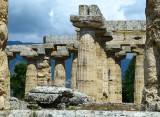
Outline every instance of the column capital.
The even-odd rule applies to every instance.
[[[68,50],[67,46],[56,46],[56,50],[54,50],[51,54],[51,58],[56,59],[60,59],[64,60],[70,58],[70,54]]]
[[[80,28],[100,28],[104,25],[103,21],[104,23],[104,19],[103,15],[102,15],[100,10],[97,5],[89,5],[91,6],[85,5],[80,5],[79,8],[79,14],[77,15],[72,15],[70,16],[70,20],[73,24],[75,27]]]

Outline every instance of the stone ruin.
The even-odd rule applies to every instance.
[[[126,53],[133,53],[136,57],[134,91],[134,104],[140,105],[142,110],[151,111],[160,111],[160,90],[159,85],[160,79],[159,68],[160,70],[159,61],[159,54],[160,48],[159,37],[159,12],[160,0],[147,0],[146,9],[146,21],[135,20],[131,21],[106,21],[98,7],[95,5],[86,6],[88,5],[79,5],[79,15],[71,15],[70,20],[76,28],[77,36],[55,36],[49,35],[44,37],[43,44],[23,45],[6,46],[6,44],[8,33],[7,28],[8,0],[0,0],[0,65],[1,63],[0,72],[0,110],[5,110],[9,109],[10,85],[10,78],[8,66],[8,61],[13,59],[18,52],[20,55],[28,61],[26,80],[25,93],[27,94],[38,86],[47,86],[66,87],[66,77],[64,61],[70,58],[73,53],[71,81],[71,88],[77,91],[85,94],[89,96],[91,102],[114,103],[122,103],[122,82],[120,61],[126,57]],[[51,67],[50,60],[55,59],[54,74],[54,79],[52,82],[51,71]]]

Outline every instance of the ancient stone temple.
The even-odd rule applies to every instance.
[[[135,85],[134,99],[134,103],[140,105],[142,100],[142,92],[144,85],[144,69],[143,65],[144,57],[144,48],[146,37],[146,28],[145,21],[106,21],[98,7],[99,6],[93,5],[88,6],[86,5],[79,5],[79,15],[71,15],[70,19],[73,24],[76,28],[77,34],[76,36],[56,36],[48,35],[44,37],[43,44],[23,45],[6,46],[5,51],[7,53],[9,60],[13,59],[17,53],[21,53],[19,54],[28,61],[28,65],[27,69],[26,80],[25,93],[28,93],[29,91],[37,86],[49,86],[66,87],[66,71],[65,60],[71,58],[71,54],[73,55],[72,59],[71,84],[71,88],[78,91],[86,94],[90,96],[90,100],[94,102],[101,102],[122,103],[122,85],[121,64],[121,60],[125,58],[127,53],[132,53],[136,56]],[[51,59],[55,59],[55,67],[50,65]],[[51,70],[52,66],[54,69],[54,76],[52,79]]]
[[[8,59],[6,53],[4,51],[5,45],[6,47],[6,42],[8,38],[8,31],[7,27],[8,21],[8,0],[0,0],[0,110],[4,110],[9,109],[9,104],[8,100],[10,96],[10,74],[8,66]]]
[[[77,34],[74,36],[64,36],[46,35],[43,39],[43,43],[39,44],[25,45],[18,45],[6,46],[6,42],[8,37],[7,23],[8,17],[8,0],[0,0],[0,110],[8,110],[10,107],[9,101],[10,95],[10,75],[8,66],[8,62],[14,58],[17,53],[25,59],[27,60],[27,67],[25,89],[25,93],[32,98],[32,95],[29,95],[30,92],[36,94],[39,92],[41,93],[39,97],[34,97],[37,103],[41,103],[41,100],[46,101],[48,101],[48,97],[44,100],[43,99],[43,93],[48,96],[52,95],[57,91],[56,95],[63,95],[63,92],[66,86],[66,71],[65,60],[72,58],[71,85],[71,89],[67,89],[69,95],[77,96],[82,95],[87,99],[87,102],[113,104],[117,103],[122,105],[122,85],[121,60],[125,58],[127,53],[133,53],[136,58],[135,69],[134,94],[134,105],[138,106],[138,109],[149,111],[160,111],[160,38],[159,32],[160,18],[160,0],[147,0],[146,9],[146,21],[139,20],[127,21],[106,21],[103,15],[97,5],[79,5],[79,14],[70,16],[70,20],[75,28]],[[51,66],[51,59],[55,60],[55,65]],[[50,87],[50,90],[46,89],[43,87]],[[53,74],[51,69],[54,68],[54,76]],[[68,100],[73,104],[74,100]],[[55,99],[49,98],[51,102]]]

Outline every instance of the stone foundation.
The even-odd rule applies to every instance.
[[[13,110],[8,112],[9,117],[36,117],[34,116],[39,117],[63,117],[61,116],[66,117],[121,117],[119,116],[128,117],[159,117],[159,113],[157,112],[139,112],[123,111],[97,111],[81,110],[76,110],[78,111],[72,110],[61,110],[63,111],[57,110],[52,111],[54,110],[35,111],[21,110],[22,111],[18,110]],[[3,112],[2,114],[4,115]]]

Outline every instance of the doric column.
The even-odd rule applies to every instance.
[[[25,94],[29,92],[30,90],[35,88],[37,85],[37,72],[36,63],[36,59],[27,59],[28,61],[26,75],[25,91]]]
[[[8,62],[6,53],[4,51],[0,51],[0,110],[5,110],[10,108],[9,104],[9,100],[8,102],[10,95],[10,74],[8,66]]]
[[[102,30],[101,27],[103,24],[103,17],[99,9],[96,5],[86,6],[88,5],[80,5],[79,8],[79,15],[70,16],[72,17],[70,19],[74,26],[80,29],[79,35],[80,40],[79,41],[78,55],[77,74],[77,88],[79,91],[84,93],[91,97],[92,102],[93,101],[97,101],[97,97],[100,97],[96,95],[98,89],[96,85],[100,83],[96,83],[97,79],[97,72],[96,49],[96,37],[98,33],[99,35],[99,37],[105,33],[107,31],[103,28]],[[102,87],[104,86],[102,85],[101,85]],[[102,88],[101,88],[102,90],[104,89]]]
[[[96,72],[97,76],[96,83],[95,85],[97,86],[96,101],[101,102],[108,102],[108,96],[109,98],[108,89],[108,72],[107,68],[108,70],[107,61],[107,56],[104,48],[103,47],[104,42],[103,44],[101,37],[97,37],[96,40],[96,45],[95,43],[96,47]]]
[[[52,81],[51,77],[51,73],[50,58],[48,57],[44,57],[40,59],[38,65],[38,83],[37,81],[39,87],[40,86],[45,85],[50,86],[51,85],[51,81]]]
[[[56,44],[58,45],[54,45],[56,46],[56,50],[55,50],[51,53],[51,57],[54,59],[55,59],[54,75],[54,82],[53,80],[54,86],[60,87],[61,86],[65,87],[66,85],[66,77],[65,64],[65,60],[69,58],[70,56],[68,49],[66,45],[62,45]]]
[[[73,89],[77,89],[77,63],[78,53],[74,53],[73,55],[72,66],[71,81],[71,88]]]
[[[142,100],[142,93],[144,86],[144,54],[137,54],[136,58],[135,69],[135,75],[134,90],[134,103],[139,104],[141,104]]]
[[[62,61],[61,59],[59,60],[55,60],[54,75],[54,86],[60,87],[61,86],[65,87],[66,85],[66,77],[65,66],[65,62],[62,58]]]
[[[122,103],[122,79],[121,66],[121,60],[116,60],[116,72],[115,70],[116,74],[116,82],[117,82],[116,86],[117,90],[116,95],[117,93],[117,98],[116,103]]]
[[[160,46],[160,30],[159,32],[160,22],[160,4],[159,0],[147,0],[146,3],[146,35],[147,37],[145,45],[145,59],[144,70],[145,74],[144,76],[145,82],[145,86],[143,92],[143,97],[142,101],[144,108],[144,110],[153,111],[160,111],[160,89],[159,91],[160,83],[160,52],[159,54]]]
[[[6,48],[6,44],[8,37],[8,31],[7,27],[8,19],[8,0],[0,0],[0,110],[6,110],[10,108],[9,102],[10,92],[10,75],[8,65],[8,61],[6,53],[4,51],[5,46]]]
[[[108,60],[107,58],[108,64],[108,76],[109,84],[108,82],[109,87],[108,85],[109,95],[109,102],[113,103],[116,102],[117,98],[117,93],[116,95],[117,91],[117,70],[116,72],[117,68],[116,70],[115,56],[113,52],[107,52],[109,53],[108,56]]]
[[[96,82],[96,55],[95,38],[95,31],[87,29],[83,29],[82,31],[81,29],[80,43],[78,51],[78,60],[77,77],[77,87],[79,91],[84,93],[92,97],[93,101],[94,99],[96,89],[92,87],[94,87],[96,83],[95,80]]]

